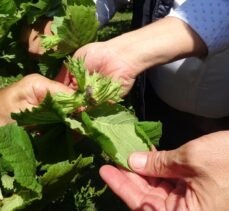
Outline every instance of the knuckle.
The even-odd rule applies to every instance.
[[[149,153],[147,162],[146,167],[147,174],[153,176],[158,176],[162,175],[164,167],[165,167],[165,151],[161,151],[158,153],[159,152],[153,153]]]
[[[23,78],[23,83],[30,87],[34,87],[35,89],[40,87],[41,85],[41,81],[43,85],[44,82],[45,84],[46,79],[45,77],[37,73],[33,73],[33,74],[28,75]]]
[[[179,165],[187,167],[195,167],[195,168],[199,166],[200,165],[200,161],[202,162],[204,158],[203,157],[204,153],[203,148],[199,141],[201,139],[198,139],[198,141],[192,141],[185,145],[184,146],[180,152],[179,155],[178,161]],[[202,139],[205,139],[205,137],[202,137]]]
[[[35,82],[41,78],[43,77],[41,75],[37,73],[33,73],[33,74],[28,75],[24,77],[24,80]]]

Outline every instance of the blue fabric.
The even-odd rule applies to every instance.
[[[206,44],[208,48],[209,54],[213,54],[223,50],[229,47],[229,0],[187,0],[179,6],[168,15],[172,16],[177,17],[185,22],[192,27],[193,30],[195,30]]]

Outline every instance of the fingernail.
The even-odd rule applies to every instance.
[[[143,169],[145,167],[147,160],[147,154],[143,152],[138,153],[140,152],[136,153],[134,153],[130,155],[129,160],[130,167],[133,169]]]

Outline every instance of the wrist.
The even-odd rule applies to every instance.
[[[207,53],[207,48],[205,44],[201,39],[198,34],[191,29],[186,23],[181,20],[177,18],[171,17],[167,17],[146,26],[140,29],[130,32],[124,34],[109,41],[110,43],[120,56],[120,58],[124,58],[128,63],[132,64],[134,70],[136,75],[140,74],[143,71],[151,67],[169,62],[183,58],[191,56],[205,56]]]
[[[139,32],[136,30],[131,32],[126,33],[107,41],[106,43],[107,43],[109,47],[107,47],[113,50],[119,57],[121,59],[130,67],[131,67],[133,75],[136,76],[138,75],[146,69],[146,65],[144,59],[145,59],[145,55],[143,55],[143,50],[139,49],[140,42],[140,38],[138,36]],[[141,46],[142,49],[145,46]]]

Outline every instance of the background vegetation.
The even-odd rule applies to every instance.
[[[80,187],[72,187],[66,195],[62,198],[50,204],[43,211],[73,211],[76,209],[75,204],[79,204],[78,209],[80,211],[90,211],[94,210],[103,211],[125,211],[129,210],[127,206],[108,188],[106,188],[105,192],[97,197],[91,198],[90,193],[86,199],[84,194],[80,195],[76,198],[72,200],[72,192],[76,191],[73,189],[77,189]],[[98,41],[105,41],[112,38],[122,34],[123,33],[130,31],[131,27],[131,22],[132,14],[129,7],[123,11],[117,12],[110,22],[105,26],[98,31]],[[92,168],[90,172],[84,173],[84,178],[81,178],[80,184],[85,184],[86,188],[89,177],[94,179],[91,182],[91,186],[96,188],[95,192],[101,190],[105,185],[101,179],[98,174],[99,168],[103,163],[103,159],[99,160],[99,157],[94,163],[97,165]],[[80,151],[87,151],[88,154],[93,153],[97,150],[99,150],[97,145],[93,144],[95,145],[85,143]],[[85,208],[85,203],[87,203],[87,208]],[[84,190],[89,193],[91,191]],[[91,195],[96,195],[95,193]]]

